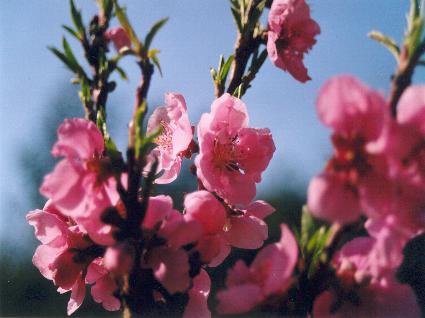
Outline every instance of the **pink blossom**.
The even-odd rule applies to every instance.
[[[395,277],[395,272],[402,260],[402,250],[410,235],[401,231],[390,215],[384,220],[379,221],[367,220],[366,227],[371,237],[360,237],[346,243],[333,259],[333,263],[336,269],[336,274],[340,281],[340,286],[337,291],[332,289],[324,292],[316,299],[314,306],[314,315],[318,317],[339,317],[354,316],[395,317],[407,316],[412,317],[419,317],[419,309],[416,303],[414,294],[409,286],[400,284]]]
[[[320,27],[310,16],[310,9],[304,0],[274,0],[271,7],[268,19],[268,37],[267,46],[268,54],[274,65],[290,73],[294,78],[303,83],[311,79],[308,75],[307,70],[303,63],[304,53],[308,52],[316,42],[315,38],[320,32]]]
[[[192,288],[188,291],[189,300],[184,312],[183,318],[211,318],[211,313],[208,308],[207,300],[210,292],[211,284],[210,278],[205,270],[201,269],[200,273],[193,279],[193,284]]]
[[[425,127],[423,120],[425,117],[425,85],[420,86],[410,86],[403,94],[398,104],[397,122],[390,126],[388,133],[384,136],[385,150],[388,152],[390,173],[397,188],[395,194],[396,205],[394,209],[398,216],[398,221],[406,227],[420,229],[425,227],[425,215],[423,207],[425,204],[425,199],[423,195],[423,191],[425,184]]]
[[[116,245],[108,247],[104,255],[104,265],[107,270],[115,274],[120,275],[128,274],[131,270],[133,266],[135,250],[131,245],[124,243],[120,243]]]
[[[250,204],[244,209],[233,210],[229,207],[225,208],[226,207],[213,196],[209,191],[202,190],[187,194],[184,201],[185,211],[185,217],[189,220],[195,220],[201,224],[203,230],[202,237],[198,240],[197,249],[200,252],[202,261],[210,266],[217,266],[225,259],[230,252],[231,246],[240,248],[253,249],[261,247],[268,236],[268,229],[267,225],[262,219],[274,212],[274,208],[264,201],[256,201]]]
[[[172,294],[185,291],[190,287],[189,264],[189,258],[188,254],[182,247],[185,245],[196,242],[199,238],[201,234],[201,226],[196,221],[185,219],[183,215],[173,208],[172,199],[168,196],[160,195],[149,199],[148,209],[142,225],[145,231],[158,229],[157,232],[158,237],[164,239],[166,243],[157,247],[153,247],[142,261],[141,266],[152,268],[155,278]]]
[[[193,137],[193,131],[188,116],[186,104],[183,96],[176,93],[167,93],[165,96],[165,106],[157,107],[149,119],[147,129],[147,133],[152,133],[161,128],[161,134],[155,140],[157,147],[151,153],[151,162],[155,156],[159,161],[158,171],[163,171],[163,173],[155,182],[161,184],[169,183],[175,180],[180,172],[183,156],[185,156]]]
[[[298,255],[298,249],[296,241],[293,235],[286,225],[282,224],[281,227],[282,236],[279,242],[264,247],[257,255],[252,264],[248,267],[241,261],[237,261],[233,268],[229,270],[226,282],[227,289],[218,292],[217,297],[219,301],[217,308],[218,312],[224,314],[235,314],[247,312],[266,301],[269,297],[283,293],[288,289],[291,283],[291,277],[297,261]]]
[[[105,32],[105,37],[107,41],[112,41],[117,52],[119,52],[123,47],[131,48],[131,41],[126,31],[121,27],[115,27],[117,28],[112,28]]]
[[[329,160],[323,173],[311,180],[308,191],[308,206],[311,212],[317,217],[340,223],[347,223],[355,221],[363,211],[372,218],[392,211],[392,196],[394,192],[393,186],[387,175],[387,159],[381,148],[380,138],[389,125],[389,110],[382,96],[352,77],[346,76],[341,76],[328,81],[320,91],[317,103],[317,111],[322,122],[327,126],[333,129],[332,140],[334,147],[333,157]]]
[[[205,188],[216,193],[230,204],[248,205],[256,195],[256,188],[255,184],[261,181],[261,174],[266,168],[273,155],[275,148],[271,134],[268,129],[260,129],[248,128],[248,116],[245,104],[239,99],[228,94],[224,94],[213,102],[211,109],[211,113],[203,114],[198,126],[198,134],[200,153],[195,160],[197,175]]]
[[[58,139],[52,150],[52,154],[56,157],[60,156],[64,157],[50,174],[46,175],[40,189],[41,194],[52,200],[52,203],[65,215],[71,217],[81,226],[81,230],[86,231],[93,240],[99,244],[108,245],[114,242],[111,235],[112,227],[101,222],[101,214],[105,208],[116,204],[119,198],[116,188],[116,183],[110,171],[109,159],[102,156],[104,149],[103,137],[95,125],[90,121],[78,118],[64,120],[58,130]]]
[[[108,271],[104,266],[102,258],[97,258],[88,266],[86,280],[87,283],[92,285],[91,288],[91,294],[95,302],[102,304],[103,308],[109,311],[118,311],[121,307],[121,303],[119,299],[114,296],[114,292],[118,289],[118,287],[115,281]]]
[[[33,263],[44,277],[53,281],[61,293],[71,291],[71,296],[68,306],[68,315],[72,314],[81,304],[84,298],[85,292],[85,288],[83,276],[83,272],[91,260],[90,255],[85,255],[85,251],[93,245],[80,230],[78,226],[67,223],[67,219],[53,206],[52,201],[48,201],[43,210],[36,210],[29,213],[26,217],[28,223],[34,227],[36,236],[42,244],[37,248],[33,257]]]

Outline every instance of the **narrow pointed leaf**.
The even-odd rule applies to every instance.
[[[166,17],[156,22],[151,28],[146,36],[144,43],[146,51],[147,50],[149,50],[151,44],[156,34],[165,24],[169,19],[170,18]]]
[[[400,51],[400,50],[398,46],[394,40],[378,31],[372,31],[368,33],[368,36],[372,39],[384,45],[393,55],[396,59],[398,62]]]

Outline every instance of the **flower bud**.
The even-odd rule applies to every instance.
[[[113,28],[108,30],[105,34],[105,37],[107,41],[112,41],[117,52],[119,52],[122,48],[126,47],[130,48],[131,46],[131,41],[128,35],[125,30],[121,27],[116,27],[118,28]]]

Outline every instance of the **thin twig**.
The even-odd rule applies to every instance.
[[[398,102],[402,95],[404,91],[411,83],[412,78],[415,68],[418,63],[420,58],[425,52],[425,41],[423,41],[419,47],[415,51],[411,58],[408,58],[408,53],[405,47],[403,49],[400,56],[400,62],[396,71],[392,78],[389,99],[389,103],[392,115],[395,119],[397,115],[397,106]]]

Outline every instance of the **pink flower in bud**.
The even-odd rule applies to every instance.
[[[188,116],[186,104],[183,96],[176,93],[167,93],[165,96],[165,106],[157,107],[149,119],[147,129],[148,134],[154,133],[157,129],[161,128],[161,133],[154,141],[158,146],[150,153],[150,163],[152,163],[155,157],[159,160],[158,172],[163,171],[163,174],[155,180],[156,183],[163,184],[170,183],[176,179],[180,171],[183,157],[188,155],[190,158],[190,152],[189,147],[192,141],[193,135],[193,131]]]
[[[308,207],[315,216],[330,221],[342,223],[348,223],[357,220],[362,211],[371,217],[375,217],[392,211],[392,197],[394,189],[387,175],[387,160],[379,145],[380,137],[387,127],[390,119],[388,108],[382,96],[352,77],[346,76],[340,76],[329,81],[320,91],[317,103],[317,111],[322,122],[327,126],[333,129],[332,140],[334,147],[334,155],[328,162],[324,172],[311,180],[308,191]]]
[[[320,27],[310,16],[310,9],[304,0],[274,0],[271,7],[268,19],[268,35],[267,48],[268,54],[273,64],[282,69],[289,72],[294,78],[303,83],[311,79],[308,75],[307,70],[303,63],[304,53],[308,52],[316,42],[315,38],[320,32]]]
[[[184,312],[183,318],[211,318],[211,312],[209,311],[207,302],[210,291],[211,286],[211,282],[207,272],[205,270],[201,269],[200,273],[193,279],[193,284],[192,288],[188,292],[189,299]]]
[[[367,317],[372,315],[376,317],[399,317],[403,316],[414,317],[419,317],[419,309],[416,302],[414,293],[409,286],[400,284],[395,277],[395,273],[403,258],[402,250],[411,235],[401,232],[391,216],[381,221],[367,220],[366,227],[371,237],[363,237],[357,238],[345,244],[342,248],[334,257],[333,262],[340,285],[336,290],[331,289],[319,295],[314,304],[314,317],[345,317],[350,316]]]
[[[126,31],[121,27],[115,27],[117,28],[112,28],[105,32],[105,37],[107,41],[112,41],[117,52],[119,52],[123,47],[131,48],[131,41]]]
[[[212,193],[202,190],[187,194],[184,201],[185,211],[185,217],[189,220],[195,220],[201,224],[203,231],[202,236],[198,241],[196,248],[200,252],[202,262],[209,264],[209,266],[217,266],[225,259],[230,252],[231,246],[240,248],[253,249],[261,247],[268,236],[268,229],[267,225],[262,219],[270,214],[275,210],[269,204],[263,201],[256,201],[247,206],[245,209],[231,210],[226,210],[223,204],[216,199]]]
[[[210,113],[203,114],[198,126],[198,135],[200,152],[195,161],[198,177],[205,188],[217,194],[230,204],[248,205],[256,195],[256,183],[261,182],[261,175],[268,165],[273,155],[275,148],[271,133],[268,129],[260,129],[248,128],[248,114],[245,104],[239,99],[228,94],[224,94],[213,102]]]
[[[181,247],[195,242],[199,239],[202,230],[200,224],[193,220],[187,220],[183,215],[173,208],[172,197],[161,195],[154,197],[150,197],[148,208],[142,226],[145,231],[153,231],[161,238],[165,240],[164,244],[153,248],[148,252],[146,257],[142,261],[141,266],[152,268],[155,278],[172,294],[185,291],[190,287],[189,264],[189,258],[188,253]]]
[[[104,257],[104,265],[107,270],[115,274],[120,275],[128,274],[131,270],[133,266],[135,252],[133,247],[127,244],[123,243],[118,244],[107,248]]]
[[[298,255],[298,250],[297,243],[293,235],[286,225],[281,224],[281,228],[282,236],[280,242],[266,246],[258,253],[253,262],[248,268],[243,261],[237,261],[233,268],[229,270],[226,282],[227,289],[218,292],[217,296],[219,303],[217,307],[217,311],[222,314],[236,314],[248,312],[272,296],[278,295],[285,292],[289,287],[291,283],[291,277],[297,261]]]
[[[111,235],[112,227],[101,222],[101,214],[106,208],[117,203],[119,198],[116,188],[116,183],[110,170],[109,158],[103,157],[104,145],[103,137],[94,123],[83,118],[65,119],[58,129],[58,139],[52,150],[52,154],[56,157],[60,156],[64,157],[50,174],[46,175],[39,191],[50,200],[64,215],[72,217],[80,226],[82,230],[87,231],[89,235],[96,243],[104,245],[113,244],[114,240]]]
[[[97,258],[88,266],[86,278],[86,282],[92,285],[91,290],[91,294],[95,302],[102,304],[103,308],[109,311],[116,311],[121,308],[121,304],[120,300],[116,297],[114,295],[118,288],[118,286],[115,281],[110,275],[108,271],[104,266],[102,258]]]
[[[43,210],[36,210],[29,213],[26,217],[28,223],[34,227],[36,236],[42,244],[37,248],[33,257],[33,263],[44,277],[53,281],[61,293],[71,291],[71,296],[68,306],[68,315],[72,314],[82,303],[85,295],[85,287],[83,273],[92,259],[84,252],[93,245],[80,229],[70,221],[54,207],[50,199],[46,204]]]

